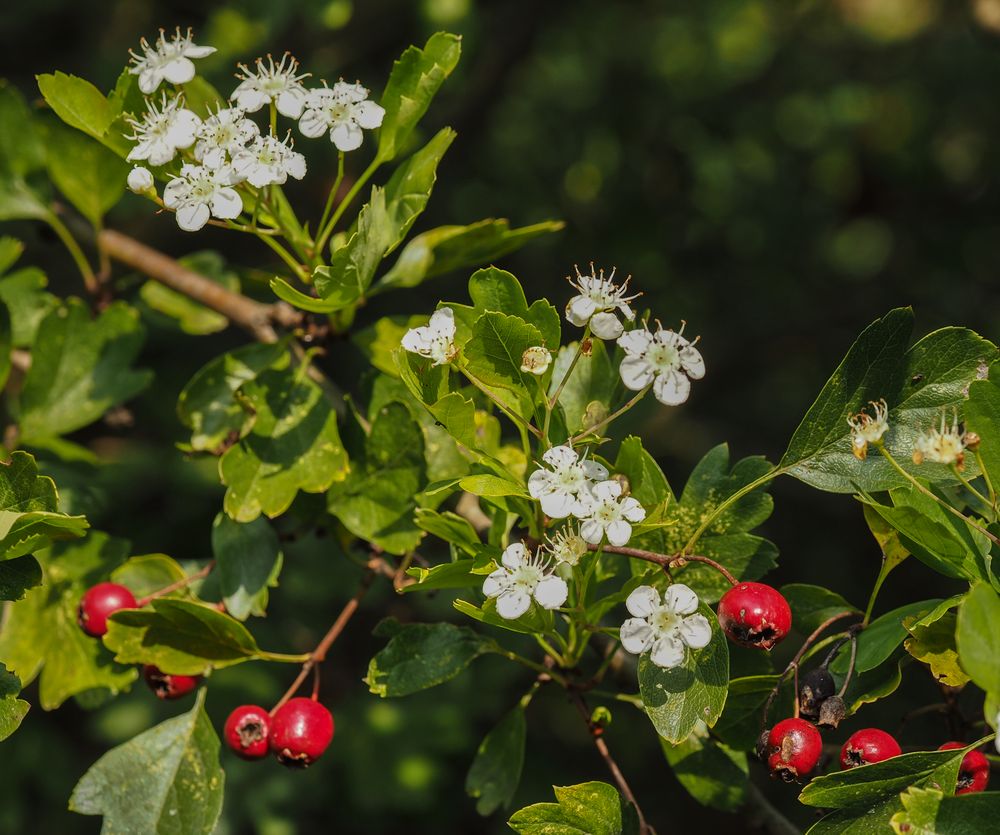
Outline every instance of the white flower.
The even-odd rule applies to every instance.
[[[705,373],[705,362],[693,343],[683,337],[684,323],[679,332],[665,330],[658,323],[656,332],[652,333],[646,328],[638,328],[621,335],[616,342],[627,353],[620,366],[620,373],[624,384],[629,390],[638,391],[653,383],[654,396],[664,405],[678,405],[686,401],[690,392],[690,381],[701,379]]]
[[[160,108],[151,100],[147,100],[147,111],[141,120],[129,118],[128,122],[134,129],[134,134],[125,137],[137,143],[127,156],[128,161],[145,161],[154,166],[164,165],[172,160],[178,150],[189,147],[194,143],[196,131],[201,122],[198,116],[188,109],[181,107],[181,97],[176,97],[168,101],[165,92],[161,98]]]
[[[917,464],[927,461],[948,465],[955,464],[957,469],[961,470],[964,466],[964,455],[967,437],[960,429],[956,410],[950,427],[947,426],[945,414],[943,410],[939,427],[933,427],[916,439],[916,449],[913,454],[913,461]]]
[[[575,529],[565,528],[548,539],[548,548],[558,564],[576,565],[580,559],[588,550],[587,544]]]
[[[236,101],[237,105],[248,113],[256,112],[266,104],[273,102],[278,112],[287,117],[297,119],[301,116],[307,92],[301,81],[310,74],[297,75],[298,62],[286,52],[277,65],[269,54],[267,67],[261,58],[256,59],[256,70],[252,71],[244,64],[237,65],[243,74],[236,76],[242,80],[230,98]]]
[[[140,166],[135,166],[129,173],[127,177],[127,185],[130,190],[137,194],[143,194],[154,190],[154,180],[152,175],[147,168]]]
[[[569,446],[562,445],[551,448],[544,453],[541,459],[553,469],[540,468],[534,471],[528,479],[528,492],[534,498],[539,500],[544,513],[552,519],[564,518],[581,510],[580,500],[588,491],[593,481],[605,480],[609,473],[604,466],[592,460],[581,460],[578,454]]]
[[[239,178],[258,188],[273,184],[284,184],[289,176],[301,180],[306,174],[306,161],[303,155],[293,150],[290,144],[290,138],[283,142],[272,136],[260,136],[248,147],[234,154],[232,165],[234,171]]]
[[[245,118],[245,112],[238,107],[228,108],[220,107],[215,114],[209,116],[199,127],[196,133],[197,141],[194,148],[194,158],[207,167],[214,169],[221,168],[236,156],[247,144],[259,135],[259,127],[252,121]]]
[[[602,339],[615,339],[623,333],[623,327],[614,311],[618,310],[628,321],[634,320],[635,314],[629,303],[640,295],[626,296],[630,276],[619,286],[614,283],[615,268],[606,279],[602,268],[598,274],[591,263],[591,274],[581,275],[576,266],[576,281],[571,277],[566,277],[572,287],[578,291],[578,295],[573,297],[568,303],[566,309],[566,317],[569,322],[582,328],[589,323],[593,334]]]
[[[363,137],[362,129],[375,129],[381,125],[386,111],[381,106],[368,99],[369,92],[364,86],[339,81],[332,88],[324,87],[311,90],[307,93],[304,104],[304,111],[299,122],[300,131],[308,138],[316,138],[328,131],[330,139],[340,151],[351,151],[361,146]]]
[[[185,164],[181,169],[179,176],[174,177],[164,189],[163,202],[167,208],[175,210],[178,226],[184,231],[197,231],[205,225],[211,216],[222,219],[235,219],[243,209],[242,199],[236,190],[230,187],[233,175],[229,168],[211,169],[207,167]]]
[[[517,543],[505,548],[501,558],[502,566],[487,576],[482,591],[487,597],[496,598],[496,612],[505,619],[515,619],[526,613],[530,606],[532,598],[545,609],[556,609],[564,604],[568,595],[568,587],[564,580],[550,573],[546,561],[539,552],[533,557],[529,555],[524,545]]]
[[[873,415],[867,414],[865,410],[846,418],[852,434],[851,441],[853,455],[860,460],[864,460],[867,455],[868,444],[879,442],[888,428],[888,408],[885,399],[876,402],[871,400],[870,404],[873,408]]]
[[[577,512],[582,520],[580,534],[586,542],[596,545],[600,543],[605,535],[610,543],[615,546],[624,546],[632,535],[632,522],[640,522],[645,518],[646,512],[639,502],[632,496],[622,497],[622,484],[616,480],[606,480],[599,483],[579,495],[581,507]]]
[[[408,330],[401,340],[402,347],[406,350],[434,360],[434,366],[450,362],[457,354],[458,350],[454,343],[456,328],[452,309],[446,307],[438,310],[432,315],[427,326],[419,327]]]
[[[164,80],[174,84],[183,84],[192,80],[195,75],[195,66],[190,59],[206,57],[216,51],[214,47],[199,46],[193,43],[191,29],[183,36],[178,26],[174,36],[168,42],[162,29],[153,47],[143,38],[140,42],[143,55],[130,50],[134,66],[129,69],[130,74],[139,76],[138,85],[141,92],[146,95],[153,93]]]
[[[627,598],[626,607],[634,617],[627,619],[621,626],[620,637],[623,646],[629,653],[638,654],[651,650],[650,661],[662,668],[672,668],[684,663],[687,647],[698,649],[708,646],[712,636],[712,628],[707,618],[698,612],[698,596],[687,586],[679,583],[668,586],[661,601],[659,593],[651,586],[639,586]]]
[[[540,376],[544,374],[548,369],[552,360],[552,354],[545,347],[539,346],[527,348],[522,355],[522,362],[520,368],[522,372],[529,373]]]

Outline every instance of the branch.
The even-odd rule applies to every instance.
[[[621,793],[636,811],[639,823],[639,835],[656,835],[655,831],[647,822],[628,783],[602,737],[603,729],[591,721],[585,702],[582,696],[578,692],[569,691],[570,697],[580,713],[582,718],[587,726],[596,747],[606,764]]]
[[[705,556],[686,554],[679,554],[671,556],[632,547],[605,544],[601,546],[595,545],[588,545],[589,550],[596,551],[600,549],[607,553],[615,553],[647,561],[659,565],[669,572],[669,568],[680,568],[690,562],[698,562],[706,564],[724,576],[729,583],[734,586],[739,582],[726,568],[716,561]]]

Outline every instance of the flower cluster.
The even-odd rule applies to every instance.
[[[230,97],[231,104],[217,103],[213,112],[203,120],[184,105],[183,92],[170,96],[164,91],[159,100],[147,99],[145,115],[127,119],[134,132],[125,137],[136,144],[128,154],[129,161],[156,166],[168,165],[180,154],[183,163],[179,172],[171,175],[163,196],[163,206],[175,210],[179,227],[190,232],[199,229],[213,217],[231,221],[243,213],[246,191],[238,188],[244,182],[255,189],[284,184],[289,178],[302,179],[306,173],[305,156],[294,150],[290,132],[282,139],[274,132],[275,112],[298,121],[301,134],[312,139],[327,133],[340,152],[357,149],[362,143],[362,130],[380,127],[385,110],[368,99],[369,91],[363,86],[342,81],[310,90],[301,83],[310,76],[300,73],[297,61],[286,53],[280,61],[257,59],[254,70],[239,64],[238,85]],[[179,28],[169,39],[163,31],[152,46],[143,38],[139,52],[133,52],[130,73],[137,75],[139,88],[147,96],[154,94],[163,82],[182,86],[196,76],[193,60],[212,54],[216,49],[195,44],[190,30],[183,34]],[[140,164],[129,173],[128,186],[132,191],[156,198],[153,174]],[[267,106],[273,108],[269,131],[266,135],[249,116]]]
[[[952,419],[949,425],[946,412],[942,410],[939,424],[931,427],[916,438],[912,455],[913,462],[918,465],[927,462],[953,466],[958,470],[964,469],[965,451],[974,447],[979,437],[974,434],[963,431],[958,418],[957,410],[953,410]],[[865,460],[869,444],[878,444],[889,428],[888,416],[889,410],[885,399],[870,402],[873,414],[869,414],[864,410],[847,418],[850,427],[852,452],[860,460]]]

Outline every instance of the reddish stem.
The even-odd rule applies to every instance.
[[[607,553],[616,553],[643,560],[659,565],[669,572],[669,569],[682,567],[689,562],[698,562],[706,564],[724,576],[731,585],[735,585],[739,582],[726,568],[716,561],[708,557],[697,555],[666,555],[646,550],[624,546],[615,546],[606,544],[602,546],[588,545],[589,549],[595,551],[600,549]]]
[[[154,599],[161,597],[185,587],[198,580],[205,578],[214,568],[216,564],[215,560],[211,560],[203,567],[196,572],[164,587],[140,599],[137,603],[137,608],[141,608],[147,605]]]

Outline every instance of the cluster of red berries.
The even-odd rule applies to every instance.
[[[332,713],[317,701],[307,698],[293,698],[271,713],[257,705],[244,705],[235,709],[225,723],[224,738],[228,746],[239,756],[248,760],[258,760],[272,752],[280,762],[288,766],[303,768],[312,764],[328,747],[334,735],[334,723]],[[78,610],[78,624],[88,635],[99,638],[108,632],[108,618],[119,610],[137,608],[139,604],[130,589],[119,584],[104,582],[91,587],[81,598]],[[159,698],[170,700],[180,698],[196,689],[202,676],[167,674],[151,664],[143,667],[144,680]]]

